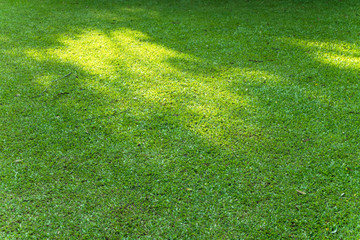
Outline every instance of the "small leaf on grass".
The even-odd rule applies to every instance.
[[[248,61],[258,63],[260,63],[264,61],[260,60],[249,59]]]
[[[186,191],[192,191],[192,189],[190,188],[185,188]]]
[[[299,190],[296,190],[296,192],[300,195],[306,195],[306,193]]]

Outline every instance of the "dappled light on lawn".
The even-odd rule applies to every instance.
[[[0,2],[0,62],[0,181],[3,187],[0,191],[0,238],[23,238],[154,239],[295,239],[350,238],[359,232],[357,209],[359,186],[359,150],[360,122],[358,10],[358,0],[331,1],[260,0],[242,1],[200,1],[140,0],[129,1],[107,0],[18,0]]]
[[[357,45],[344,42],[336,41],[315,41],[293,38],[285,38],[281,41],[306,49],[311,57],[315,60],[323,64],[326,64],[346,70],[351,70],[356,71],[360,70],[360,49]]]
[[[58,59],[62,62],[74,64],[95,76],[83,80],[83,84],[104,95],[115,99],[121,97],[116,89],[118,84],[126,85],[138,99],[145,101],[149,108],[159,108],[166,109],[173,114],[173,118],[181,120],[185,128],[189,129],[217,144],[227,146],[241,140],[228,138],[231,133],[238,131],[238,135],[244,134],[248,131],[254,131],[255,126],[249,124],[239,116],[253,110],[246,95],[237,94],[236,90],[229,87],[234,77],[241,76],[256,81],[265,81],[277,78],[260,71],[232,68],[225,72],[220,78],[183,71],[175,67],[167,59],[178,59],[178,61],[200,61],[202,60],[170,49],[152,42],[150,37],[140,32],[123,28],[106,33],[94,30],[85,31],[83,34],[70,38],[65,35],[59,38],[64,47],[39,51],[35,49],[28,50],[27,55],[40,61],[46,58]],[[136,100],[126,102],[130,109]]]

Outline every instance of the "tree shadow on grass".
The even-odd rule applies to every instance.
[[[329,208],[326,213],[308,204],[314,199],[299,199],[294,190],[304,188],[316,197],[335,195],[351,176],[344,166],[355,169],[354,156],[346,151],[316,152],[330,135],[338,136],[337,130],[346,130],[348,134],[353,134],[344,120],[339,126],[327,116],[331,103],[326,100],[336,101],[339,107],[344,105],[333,86],[314,87],[311,78],[326,84],[324,76],[329,73],[333,79],[345,75],[353,82],[358,70],[346,73],[312,58],[307,49],[292,45],[294,34],[306,41],[316,33],[316,28],[304,33],[303,18],[292,15],[309,10],[300,4],[296,10],[280,6],[273,8],[275,15],[263,5],[244,3],[245,10],[224,6],[222,11],[211,6],[198,4],[195,10],[188,6],[161,2],[153,6],[149,3],[81,2],[60,5],[22,7],[22,12],[29,24],[23,25],[24,19],[8,21],[7,30],[3,35],[3,61],[1,66],[5,79],[1,120],[7,131],[2,133],[4,165],[3,177],[9,197],[5,197],[8,204],[2,211],[14,208],[17,214],[6,219],[13,227],[9,234],[30,232],[53,236],[61,227],[63,236],[75,236],[80,228],[91,236],[137,236],[166,237],[173,228],[174,237],[182,237],[194,234],[207,237],[245,237],[251,228],[258,229],[250,236],[258,237],[271,234],[304,236],[302,228],[309,234],[314,234],[312,228],[325,228],[322,220],[311,222],[312,217],[322,215],[325,222],[336,215],[336,208]],[[31,221],[22,229],[19,224],[32,218],[44,224],[49,217],[54,224],[33,231],[36,221]],[[325,198],[317,201],[324,205],[336,205],[339,201]],[[332,222],[346,224],[346,217],[339,216]],[[333,31],[315,39],[328,41]],[[70,72],[74,74],[59,81],[51,82]],[[329,168],[327,159],[342,158],[343,162],[332,161]],[[15,19],[14,12],[4,14],[6,19]],[[350,184],[347,194],[351,194],[357,188]],[[293,206],[308,208],[300,214]],[[283,26],[280,22],[289,18],[293,20]],[[353,145],[343,145],[351,150]],[[293,219],[304,219],[300,223]],[[306,21],[316,21],[315,17]],[[280,225],[281,230],[273,230]]]

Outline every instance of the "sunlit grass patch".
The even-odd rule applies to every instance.
[[[286,42],[308,49],[316,60],[322,63],[332,65],[344,69],[351,69],[356,70],[360,69],[360,50],[357,45],[336,41],[332,42],[314,41],[310,41],[298,39],[287,39]]]
[[[223,145],[231,144],[222,133],[226,129],[236,128],[246,122],[244,119],[229,118],[229,115],[237,115],[232,111],[239,111],[239,108],[251,108],[246,99],[231,92],[226,79],[229,74],[211,77],[182,72],[167,61],[170,58],[176,58],[180,61],[199,61],[184,54],[160,46],[151,42],[147,36],[139,32],[124,29],[111,32],[103,33],[91,30],[73,38],[58,39],[64,47],[57,49],[50,49],[42,53],[31,50],[27,51],[28,56],[32,56],[39,61],[49,58],[54,59],[58,58],[65,62],[75,65],[86,70],[90,73],[100,77],[90,77],[83,81],[83,84],[98,92],[114,99],[121,97],[122,91],[117,91],[117,85],[121,84],[130,88],[138,98],[142,98],[151,105],[168,109],[183,119],[187,128],[210,139],[215,143]],[[245,70],[241,77],[244,79],[251,75],[253,79],[266,80],[265,74],[255,74]],[[128,109],[136,101],[124,101]],[[235,69],[229,73],[234,76],[234,72],[242,72]],[[219,124],[224,124],[223,128],[215,128]],[[223,107],[228,106],[231,110]],[[180,113],[179,108],[183,110]]]
[[[319,55],[319,60],[324,62],[325,63],[331,64],[341,68],[347,69],[345,68],[351,68],[356,70],[360,69],[360,56],[356,57],[347,56],[334,54],[329,53],[325,54],[322,53],[320,57]]]

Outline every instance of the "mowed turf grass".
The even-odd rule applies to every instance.
[[[145,1],[17,0],[2,0],[0,4],[0,239],[7,239],[324,239],[357,239],[360,235],[360,156],[360,1],[330,1],[281,0],[195,1],[149,0]]]

